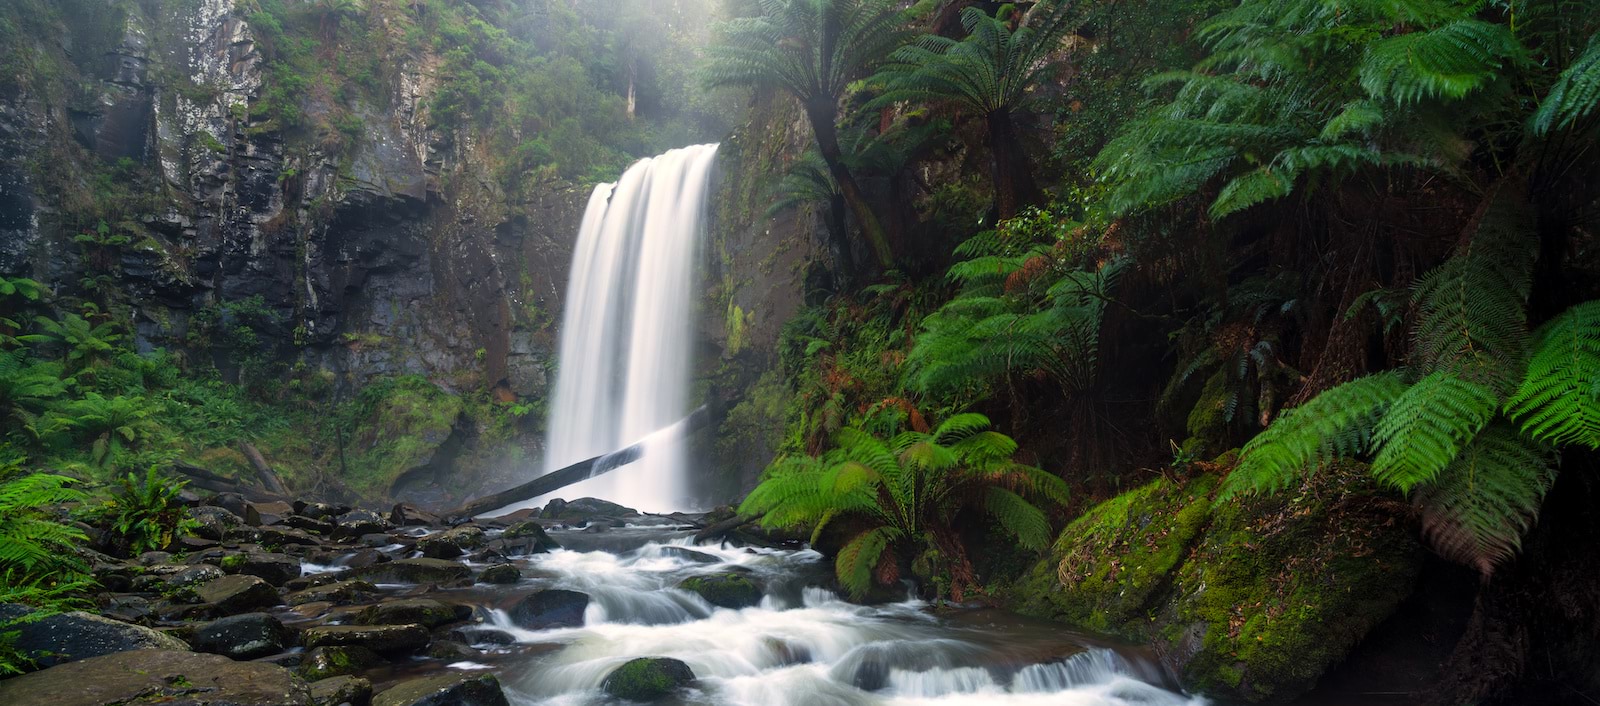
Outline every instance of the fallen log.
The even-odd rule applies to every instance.
[[[507,490],[471,501],[445,514],[453,525],[511,505],[545,495],[590,478],[598,476],[634,462],[643,456],[647,442],[641,441],[618,451],[583,460]],[[701,407],[672,427],[677,434],[686,435],[707,424],[710,416],[706,408]]]
[[[692,543],[696,545],[703,544],[709,541],[721,541],[729,534],[742,527],[760,519],[765,513],[749,516],[735,516],[703,528],[693,536]]]
[[[288,496],[288,490],[274,470],[270,466],[258,449],[248,442],[242,440],[239,444],[239,448],[254,470],[264,489],[268,492],[283,496]]]

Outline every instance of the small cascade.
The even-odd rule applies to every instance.
[[[630,465],[562,490],[563,497],[599,497],[645,511],[689,510],[682,435],[662,432],[686,415],[699,241],[716,144],[687,147],[637,162],[614,184],[597,185],[588,203],[574,252],[561,331],[557,381],[548,424],[549,431],[543,474],[645,440],[643,457]],[[548,498],[537,498],[517,507],[541,506]]]

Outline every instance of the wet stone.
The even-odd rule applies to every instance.
[[[379,694],[373,700],[373,706],[510,706],[496,676],[490,674],[451,674],[405,682]]]
[[[584,614],[591,598],[584,593],[560,589],[548,589],[531,594],[520,601],[508,611],[512,622],[519,627],[530,630],[543,630],[562,627],[578,627],[584,625]]]

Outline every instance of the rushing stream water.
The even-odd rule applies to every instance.
[[[689,531],[668,527],[632,527],[597,533],[558,529],[551,534],[565,549],[520,559],[525,578],[514,590],[475,586],[480,602],[499,607],[487,609],[483,626],[511,636],[515,642],[497,649],[489,664],[458,663],[456,669],[495,668],[515,704],[556,706],[611,703],[599,688],[607,673],[634,657],[672,657],[687,663],[699,679],[673,703],[765,706],[853,704],[1008,704],[1177,706],[1205,702],[1167,690],[1163,673],[1138,649],[1111,645],[994,610],[931,611],[927,604],[913,600],[874,606],[850,604],[823,588],[832,567],[814,551],[688,546]],[[514,626],[504,609],[532,590],[561,587],[591,595],[583,627],[530,631]],[[767,588],[760,606],[739,610],[718,608],[675,586],[690,575],[744,571]]]

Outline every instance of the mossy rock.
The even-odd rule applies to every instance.
[[[682,661],[670,658],[648,657],[630,660],[607,675],[602,684],[603,691],[614,697],[634,701],[652,701],[661,699],[693,681],[696,677],[690,667]]]
[[[679,583],[678,588],[695,593],[712,605],[725,608],[740,609],[758,605],[762,597],[762,589],[753,581],[747,577],[732,573],[690,577]]]
[[[318,681],[344,675],[353,675],[386,664],[386,660],[368,648],[356,645],[333,645],[315,647],[308,652],[302,660],[297,670],[299,675],[309,681]]]
[[[1217,480],[1208,474],[1181,484],[1165,477],[1097,505],[1072,523],[1063,531],[1050,556],[1037,564],[1021,582],[1015,596],[1018,611],[1057,620],[1104,633],[1139,638],[1146,634],[1148,613],[1170,585],[1170,579],[1205,526]]]
[[[1300,486],[1268,498],[1236,498],[1212,508],[1211,524],[1174,577],[1172,595],[1158,617],[1157,645],[1188,688],[1232,701],[1282,704],[1309,691],[1325,671],[1342,660],[1370,630],[1386,619],[1413,590],[1424,553],[1413,531],[1382,504],[1365,465],[1339,464],[1314,473]]]

